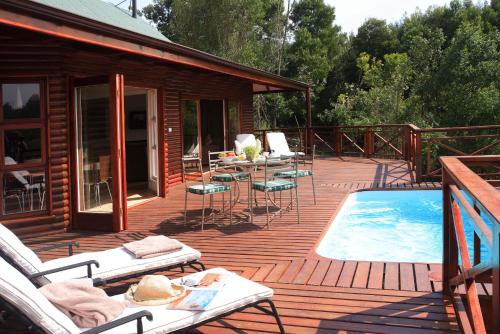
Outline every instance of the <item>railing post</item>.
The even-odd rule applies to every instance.
[[[492,224],[494,225],[492,229],[493,234],[492,261],[492,269],[493,273],[492,278],[492,308],[493,328],[492,333],[496,334],[500,334],[500,224]]]
[[[402,151],[404,160],[408,162],[409,160],[409,153],[408,155],[409,149],[409,143],[410,139],[409,134],[409,125],[406,124],[400,129],[401,133]]]
[[[373,133],[370,127],[366,127],[365,129],[364,136],[364,145],[365,157],[368,158],[373,154]]]
[[[450,186],[451,179],[443,167],[442,174],[442,185],[443,207],[443,271],[442,275],[443,285],[443,292],[451,296],[452,292],[450,285],[450,279],[458,274],[458,249],[455,237],[454,226],[452,212],[452,204]]]
[[[422,182],[422,151],[421,147],[422,143],[421,142],[422,138],[421,137],[421,133],[420,129],[416,129],[415,132],[415,136],[414,140],[415,140],[414,146],[415,150],[415,172],[416,182],[418,183]]]
[[[335,147],[335,149],[337,156],[340,156],[342,152],[343,149],[342,144],[342,132],[340,127],[338,126],[334,128]]]

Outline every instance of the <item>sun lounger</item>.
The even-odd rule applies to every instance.
[[[40,285],[48,281],[52,282],[75,278],[89,277],[106,280],[108,282],[116,281],[161,270],[179,267],[183,270],[184,266],[188,266],[198,270],[204,270],[204,266],[200,261],[200,252],[184,244],[181,250],[161,256],[144,259],[138,259],[122,247],[96,252],[90,252],[72,255],[72,247],[78,245],[74,243],[65,243],[38,249],[44,251],[60,247],[68,247],[70,256],[43,262],[36,254],[37,250],[33,251],[22,243],[20,239],[4,226],[0,224],[0,255],[29,278]]]
[[[90,329],[78,328],[69,318],[46,299],[29,280],[4,260],[0,258],[0,306],[5,309],[17,314],[33,330],[29,332],[42,333],[96,334],[104,332],[110,334],[146,333],[155,334],[181,332],[221,318],[230,314],[241,311],[247,308],[254,307],[267,314],[275,317],[280,333],[285,332],[276,309],[271,299],[273,295],[273,290],[264,286],[241,277],[235,274],[230,274],[223,289],[219,292],[206,310],[202,311],[168,310],[165,306],[141,306],[131,305],[116,319],[104,325]],[[226,274],[230,272],[220,268],[215,268],[205,272]],[[125,295],[118,295],[111,297],[122,301]],[[183,278],[188,278],[202,273],[194,273]],[[173,280],[178,283],[183,279]],[[270,305],[270,309],[262,307]]]

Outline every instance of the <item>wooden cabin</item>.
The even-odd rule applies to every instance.
[[[151,198],[165,196],[171,186],[182,182],[181,159],[183,154],[198,153],[204,156],[208,150],[232,149],[235,134],[253,132],[253,94],[301,90],[309,100],[309,88],[306,84],[255,69],[171,42],[147,22],[124,10],[99,0],[73,1],[41,0],[31,1],[5,0],[0,2],[0,156],[0,221],[21,235],[27,235],[72,229],[88,229],[104,231],[118,231],[127,229],[127,210]]]

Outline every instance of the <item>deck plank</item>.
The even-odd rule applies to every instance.
[[[370,262],[366,262],[362,261],[364,262],[358,262],[357,268],[356,271],[352,285],[352,287],[359,288],[366,288],[368,283],[369,276],[370,270]]]
[[[387,289],[398,290],[399,288],[399,264],[397,263],[389,262],[385,264],[385,271],[384,288]]]
[[[400,269],[400,286],[402,290],[416,291],[415,290],[415,279],[413,271],[413,264],[409,263],[401,263],[399,267]]]
[[[377,289],[382,289],[383,285],[384,271],[384,263],[382,262],[372,262],[371,264],[371,268],[370,275],[368,283],[368,288]]]
[[[307,284],[312,285],[320,285],[323,281],[330,266],[331,262],[332,261],[320,259],[316,267]]]
[[[431,282],[429,276],[429,272],[427,264],[419,263],[415,263],[417,264],[414,264],[415,273],[416,287],[418,291],[426,291],[431,292],[432,290]]]
[[[333,260],[325,277],[323,281],[323,285],[330,286],[336,286],[343,267],[344,263],[343,261],[337,260]]]
[[[344,264],[343,269],[340,275],[339,279],[337,283],[337,286],[344,287],[351,287],[358,262],[356,261],[345,261]]]

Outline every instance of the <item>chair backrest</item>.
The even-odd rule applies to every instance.
[[[236,141],[237,141],[244,146],[243,147],[256,145],[256,139],[254,135],[252,134],[238,134],[236,137]]]
[[[111,176],[111,165],[110,156],[108,155],[102,155],[104,156],[99,156],[99,181],[103,182],[108,181]]]
[[[254,135],[252,134],[239,134],[236,136],[235,145],[235,151],[238,155],[242,153],[243,153],[243,148],[249,146],[257,146],[257,141]]]
[[[220,161],[219,155],[223,154],[232,153],[234,154],[234,151],[220,151],[214,152],[208,151],[209,171],[210,177],[211,177],[213,176],[211,175],[219,170],[229,169],[227,167],[223,166],[220,165],[221,159]]]
[[[2,309],[10,309],[21,315],[22,319],[28,322],[36,328],[39,332],[59,334],[72,334],[81,333],[81,330],[62,312],[53,305],[27,278],[8,263],[5,259],[0,258],[0,304],[5,304],[0,307]]]
[[[287,154],[291,152],[289,147],[285,136],[283,132],[267,132],[266,135],[266,139],[272,156],[279,156],[283,154]]]
[[[309,168],[309,170],[313,171],[314,167],[315,158],[315,154],[316,146],[314,145],[312,145],[311,152],[310,154],[299,154],[298,157],[299,161],[304,165],[310,165]]]
[[[266,157],[265,164],[264,175],[264,179],[265,185],[269,181],[276,179],[276,173],[287,172],[295,171],[295,175],[297,175],[298,169],[298,155],[296,151],[293,156],[284,157],[286,156],[278,157]],[[292,178],[293,182],[297,184],[297,178]]]
[[[31,275],[43,271],[43,265],[40,259],[32,250],[25,246],[19,238],[15,234],[2,224],[0,224],[0,256],[10,263],[25,275]]]
[[[28,174],[28,171],[24,170],[20,170],[22,171],[11,171],[9,174],[16,179],[19,183],[25,187],[27,187],[29,183],[25,177],[24,178],[23,174]],[[16,165],[17,163],[13,158],[9,156],[5,156],[4,161],[5,165]]]
[[[200,182],[204,184],[204,180],[202,166],[202,162],[200,157],[183,157],[182,160],[183,179],[186,189],[188,186],[189,181],[194,181],[200,183]]]

